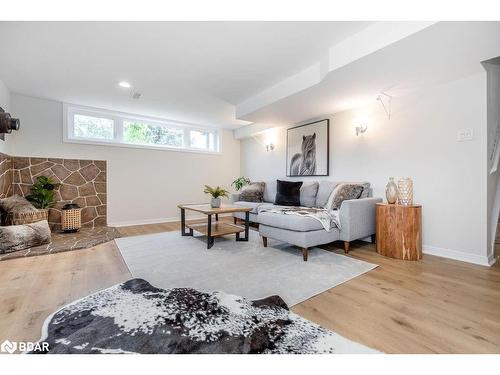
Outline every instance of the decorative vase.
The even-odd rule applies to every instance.
[[[221,198],[212,198],[211,201],[211,207],[214,208],[219,208],[221,205]]]
[[[397,202],[398,196],[398,188],[395,182],[394,181],[394,177],[390,177],[388,182],[386,186],[386,190],[385,190],[387,202],[390,204],[394,204]]]
[[[411,178],[403,178],[398,181],[398,203],[402,205],[412,205],[413,203],[413,182]]]

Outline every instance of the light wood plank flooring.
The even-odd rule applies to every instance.
[[[426,255],[420,262],[406,262],[380,257],[374,250],[373,245],[355,241],[349,256],[378,264],[378,268],[352,280],[329,290],[294,307],[294,312],[351,339],[388,353],[500,353],[500,266],[488,268]],[[39,339],[42,324],[46,317],[60,306],[91,293],[125,280],[131,276],[114,242],[110,242],[90,249],[0,262],[0,342],[7,338],[17,341],[31,341]],[[121,233],[125,236],[147,234],[180,229],[178,222],[120,228]],[[332,251],[342,253],[340,243],[325,247]]]

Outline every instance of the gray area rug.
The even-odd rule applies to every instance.
[[[268,248],[263,247],[257,232],[250,231],[250,242],[236,242],[233,236],[216,238],[214,247],[207,251],[204,236],[182,237],[179,232],[168,232],[156,234],[115,239],[118,247],[133,277],[144,279],[159,288],[192,288],[204,292],[220,291],[255,300],[278,294],[288,306],[293,306],[329,289],[374,269],[377,265],[340,255],[318,248],[309,249],[309,261],[303,262],[301,251],[296,247],[269,239]]]

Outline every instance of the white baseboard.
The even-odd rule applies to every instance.
[[[426,254],[447,258],[485,266],[491,266],[497,261],[492,255],[488,256],[484,256],[453,250],[426,245],[423,245],[423,253]]]

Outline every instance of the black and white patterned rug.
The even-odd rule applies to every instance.
[[[351,341],[306,320],[291,312],[280,297],[274,296],[262,300],[252,301],[221,292],[203,293],[190,288],[158,289],[142,279],[132,279],[126,282],[101,291],[65,306],[47,318],[43,328],[41,341],[49,342],[49,353],[297,353],[377,353],[372,349]]]

